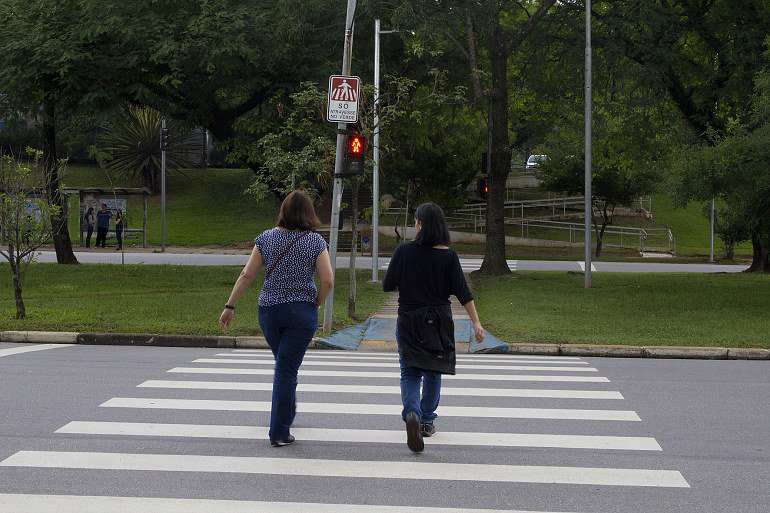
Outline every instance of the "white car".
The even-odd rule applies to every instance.
[[[526,163],[526,168],[525,166],[526,171],[535,171],[538,166],[540,162],[547,160],[547,155],[530,155]]]

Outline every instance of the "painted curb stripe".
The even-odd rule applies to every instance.
[[[616,391],[519,389],[471,388],[462,388],[442,387],[441,396],[501,397],[530,398],[581,399],[591,399],[620,400],[624,399],[621,393]],[[157,388],[203,390],[272,391],[272,383],[201,381],[148,380],[136,386],[142,388]],[[370,394],[385,394],[400,395],[400,386],[343,385],[331,384],[297,384],[297,391],[305,392]]]
[[[656,439],[649,437],[637,437],[536,434],[457,432],[438,431],[434,436],[424,439],[426,445],[519,447],[641,451],[663,451]],[[263,440],[268,440],[268,427],[212,425],[140,423],[110,422],[93,422],[73,421],[59,429],[55,433],[99,435],[176,437]],[[361,443],[404,444],[404,430],[383,430],[300,428],[293,428],[292,433],[301,441]]]
[[[634,411],[526,408],[440,406],[436,411],[440,415],[453,417],[555,419],[562,420],[632,421],[642,421]],[[121,408],[196,410],[219,411],[271,412],[271,405],[270,401],[244,401],[220,400],[134,398],[115,397],[103,403],[100,407]],[[401,415],[402,405],[374,404],[326,403],[301,402],[301,413],[311,413],[365,415]]]
[[[465,374],[458,375],[443,375],[442,380],[496,381],[554,382],[577,382],[610,383],[609,379],[605,377],[593,376],[525,375]],[[175,367],[166,372],[172,373],[205,374],[240,375],[250,375],[273,376],[273,369],[232,368],[182,367]],[[396,372],[333,371],[327,371],[309,370],[300,368],[299,376],[316,377],[341,377],[364,378],[387,378],[400,379],[400,374]]]
[[[24,467],[185,472],[203,472],[276,475],[387,479],[432,480],[428,476],[441,476],[441,481],[567,484],[590,485],[661,487],[690,487],[679,471],[636,469],[544,466],[520,466],[448,463],[427,463],[396,461],[371,461],[312,459],[210,456],[198,455],[131,454],[123,453],[35,451],[20,451],[0,463],[3,467]]]

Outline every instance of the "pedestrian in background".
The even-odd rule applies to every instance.
[[[112,215],[108,209],[107,205],[103,203],[99,212],[97,212],[97,230],[96,247],[100,247],[105,248],[107,234],[109,230],[109,226]]]
[[[309,195],[303,191],[292,191],[281,205],[276,227],[264,232],[255,239],[255,246],[247,263],[236,282],[220,318],[220,324],[224,330],[231,322],[237,301],[254,280],[261,269],[265,267],[265,278],[258,302],[258,318],[260,327],[275,359],[269,438],[272,445],[278,447],[291,444],[296,440],[289,432],[296,413],[296,391],[298,370],[318,325],[318,310],[332,289],[334,280],[326,240],[314,231],[320,224]],[[320,291],[315,287],[314,276],[317,272],[320,282]]]
[[[123,217],[121,213],[120,209],[116,209],[115,228],[115,233],[117,242],[117,246],[116,251],[122,250],[123,240],[123,234],[124,226]]]
[[[83,227],[87,233],[86,238],[86,248],[90,248],[91,244],[91,238],[93,234],[95,221],[94,216],[94,211],[93,207],[89,207],[87,211],[83,217]]]
[[[455,351],[454,328],[449,297],[453,294],[465,308],[472,322],[476,342],[483,342],[484,332],[477,314],[473,297],[469,289],[456,252],[449,247],[450,238],[443,210],[433,202],[419,205],[415,213],[415,225],[416,235],[413,241],[400,244],[394,252],[383,282],[384,292],[398,290],[398,316],[396,330],[401,376],[402,418],[406,425],[408,448],[415,453],[424,450],[423,437],[431,437],[435,432],[434,420],[438,417],[435,412],[439,405],[442,374],[455,374]]]

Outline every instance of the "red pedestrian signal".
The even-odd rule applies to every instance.
[[[479,178],[477,181],[477,195],[482,199],[486,199],[489,191],[488,183],[486,178]]]
[[[346,136],[344,157],[342,173],[336,176],[349,176],[360,175],[364,173],[364,169],[366,146],[367,141],[364,137],[358,134],[350,134]]]
[[[348,153],[352,155],[362,155],[364,150],[364,141],[362,137],[357,135],[353,135],[348,137]]]

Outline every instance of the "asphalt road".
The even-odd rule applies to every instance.
[[[238,512],[393,513],[416,511],[438,513],[483,511],[594,512],[766,512],[769,501],[770,366],[768,362],[659,360],[462,355],[457,376],[445,379],[436,435],[427,441],[424,454],[409,453],[399,414],[398,371],[393,353],[310,352],[301,370],[296,445],[275,449],[266,441],[272,364],[269,352],[151,347],[59,346],[55,347],[0,344],[0,386],[3,390],[0,423],[0,510],[4,513]]]
[[[245,265],[248,255],[197,253],[172,253],[136,252],[125,252],[125,264],[147,264],[154,265],[163,264],[205,266],[210,265]],[[663,272],[732,273],[744,271],[748,266],[740,265],[688,264],[601,262],[594,262],[591,270],[598,272]],[[584,270],[584,262],[578,261],[508,260],[510,270],[549,270],[580,271]],[[114,251],[81,251],[75,253],[80,263],[121,263],[121,254]],[[461,263],[465,272],[470,272],[479,269],[483,259],[479,258],[461,258]],[[371,257],[358,256],[356,260],[356,269],[371,269]],[[56,254],[51,251],[39,252],[38,262],[56,262]],[[349,264],[349,256],[338,256],[337,261],[338,268],[347,268]],[[378,264],[381,270],[387,269],[389,257],[379,257]]]

